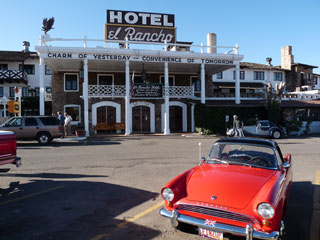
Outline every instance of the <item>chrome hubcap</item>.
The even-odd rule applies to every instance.
[[[280,138],[280,132],[276,131],[276,133],[275,131],[273,135],[275,136],[273,137],[277,139]]]

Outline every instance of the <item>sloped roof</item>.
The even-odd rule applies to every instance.
[[[39,58],[39,57],[36,52],[31,52],[13,51],[0,51],[0,61],[11,62],[21,62],[27,59],[35,59]]]
[[[240,62],[240,68],[243,69],[247,68],[249,69],[253,69],[270,70],[277,70],[288,71],[285,69],[283,69],[279,66],[271,66],[266,64],[262,64],[247,62]]]

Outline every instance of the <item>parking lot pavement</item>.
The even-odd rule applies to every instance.
[[[217,137],[196,135],[150,136],[137,135],[126,137],[114,135],[90,138],[84,141],[55,141],[50,145],[42,146],[34,142],[18,142],[18,154],[22,159],[24,165],[20,168],[11,167],[10,172],[0,172],[0,240],[24,239],[29,240],[63,239],[92,240],[119,239],[200,239],[196,231],[182,232],[172,228],[169,220],[159,216],[158,212],[162,204],[162,200],[159,194],[160,189],[170,180],[174,177],[199,163],[199,147],[197,143],[202,142],[202,155],[206,155]],[[287,229],[290,240],[319,239],[319,209],[318,202],[320,192],[319,188],[320,180],[319,148],[320,138],[313,137],[307,138],[286,138],[278,141],[282,150],[283,154],[291,153],[293,157],[294,183],[292,189],[287,218]]]

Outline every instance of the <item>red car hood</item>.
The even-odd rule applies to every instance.
[[[267,181],[276,173],[272,170],[257,168],[252,168],[245,166],[218,164],[203,164],[202,166],[196,167],[194,172],[190,178],[187,187],[187,200],[196,201],[202,203],[208,203],[237,209],[241,209],[245,208]],[[212,200],[212,196],[216,196],[216,200]]]

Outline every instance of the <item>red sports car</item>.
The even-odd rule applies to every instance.
[[[232,235],[245,236],[247,240],[256,239],[283,239],[285,234],[284,221],[292,179],[291,155],[283,156],[277,143],[270,140],[247,138],[225,138],[215,142],[207,159],[203,159],[199,165],[178,176],[167,184],[160,192],[165,201],[165,207],[160,210],[160,215],[170,218],[173,227],[178,228],[186,224],[197,226],[201,236],[213,239],[221,240]]]

